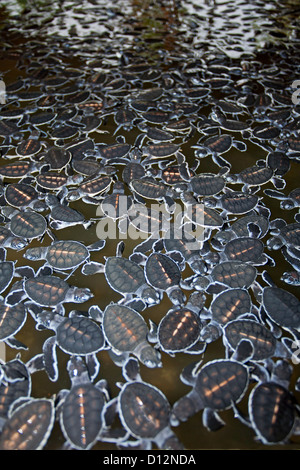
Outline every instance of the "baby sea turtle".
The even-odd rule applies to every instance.
[[[129,354],[135,355],[142,363],[151,368],[162,366],[160,359],[160,353],[149,344],[148,339],[150,331],[143,317],[136,311],[129,307],[118,304],[109,304],[106,308],[103,314],[102,324],[105,337],[111,348],[113,353],[112,358],[118,363],[123,364]]]
[[[174,204],[173,198],[174,194],[172,190],[167,186],[164,183],[156,181],[153,177],[145,177],[144,178],[132,180],[129,185],[134,195],[138,200],[138,201],[143,203],[143,199],[140,201],[139,195],[143,198],[157,200],[159,201],[162,200],[165,202],[167,211],[172,212]]]
[[[46,260],[45,265],[49,266],[55,270],[60,271],[66,271],[71,270],[66,279],[71,276],[78,267],[89,260],[90,252],[100,250],[105,246],[105,241],[101,240],[92,244],[87,247],[78,241],[66,240],[52,242],[54,243],[47,247],[36,247],[27,249],[24,254],[24,258],[32,261],[44,259]]]
[[[289,248],[289,246],[299,248],[300,246],[300,223],[297,222],[289,224],[287,224],[283,220],[281,226],[275,231],[270,230],[270,232],[273,236],[267,240],[266,244],[269,249],[275,250],[279,249],[284,246]],[[281,219],[276,219],[276,221],[281,222]]]
[[[70,227],[78,225],[82,225],[86,230],[92,224],[92,220],[86,220],[83,214],[77,210],[61,203],[55,198],[54,200],[48,196],[47,202],[50,207],[49,222],[49,226],[54,230],[59,230]]]
[[[286,357],[288,353],[283,344],[277,340],[271,331],[256,319],[245,318],[241,318],[229,322],[225,325],[224,330],[223,340],[226,346],[230,348],[230,350],[234,351],[242,339],[246,339],[250,340],[253,346],[253,354],[251,359],[254,361],[262,361],[272,357]]]
[[[147,260],[144,269],[146,279],[151,286],[163,293],[164,292],[168,295],[169,299],[176,305],[182,305],[185,301],[185,296],[180,288],[181,278],[181,273],[177,263],[173,259],[166,255],[161,253],[152,253]]]
[[[134,379],[129,381],[123,385],[117,399],[117,407],[120,419],[125,429],[141,443],[154,442],[159,449],[170,449],[179,450],[185,449],[172,430],[170,425],[171,407],[163,392],[156,387],[143,381],[138,374]]]
[[[202,227],[206,229],[214,229],[221,228],[224,224],[224,220],[222,215],[213,208],[207,206],[205,198],[205,206],[203,203],[199,203],[195,197],[189,192],[185,192],[181,194],[181,197],[185,207],[184,216],[187,220],[198,226]]]
[[[179,251],[183,256],[185,261],[191,268],[194,272],[200,274],[204,274],[206,270],[206,265],[200,254],[200,252],[202,245],[195,237],[189,236],[183,231],[179,229],[174,226],[173,225],[170,229],[165,235],[163,239],[164,246],[167,252]]]
[[[195,292],[190,296],[189,300],[185,306],[171,308],[161,320],[158,325],[157,332],[157,339],[161,349],[171,355],[178,352],[199,353],[199,347],[195,348],[192,347],[198,343],[202,326],[202,322],[200,319],[199,313],[202,307],[201,302],[199,299],[199,293]]]
[[[132,204],[132,200],[130,196],[125,195],[124,183],[117,181],[114,185],[112,193],[105,196],[102,201],[100,207],[102,211],[103,215],[104,215],[114,220],[120,219],[120,218],[125,216],[130,208]],[[97,209],[96,215],[100,215]]]
[[[18,208],[24,208],[33,207],[39,198],[39,194],[34,187],[29,184],[25,183],[16,183],[14,184],[10,184],[6,186],[4,195],[7,203],[12,206]]]
[[[278,325],[285,329],[289,330],[293,329],[298,330],[300,329],[300,301],[294,294],[284,289],[274,286],[268,286],[263,289],[262,296],[262,305],[264,310],[269,318]]]
[[[6,303],[9,305],[14,305],[22,300],[27,298],[35,304],[39,306],[48,307],[52,307],[57,312],[64,313],[63,303],[68,302],[83,303],[90,299],[93,295],[89,288],[81,288],[74,286],[69,286],[66,281],[58,277],[49,275],[50,276],[42,275],[25,279],[15,287],[13,286],[9,294],[6,298]]]
[[[204,200],[204,204],[210,207],[223,209],[225,214],[245,214],[256,208],[259,202],[259,198],[257,195],[245,193],[241,191],[232,191],[226,190],[223,194],[208,198]]]
[[[35,328],[40,329],[45,328],[55,330],[55,335],[51,336],[44,342],[43,349],[43,358],[46,371],[51,381],[57,381],[58,377],[58,371],[56,353],[56,345],[67,354],[87,357],[92,356],[95,360],[95,354],[104,348],[105,342],[102,330],[97,323],[90,318],[78,314],[75,310],[73,315],[71,312],[67,318],[53,312],[44,311],[37,314],[36,319],[37,323]]]
[[[35,238],[41,239],[47,230],[47,221],[43,215],[36,212],[32,210],[26,210],[24,211],[17,211],[11,218],[8,227],[13,234],[17,237],[19,237],[29,241]]]
[[[15,179],[20,179],[34,172],[39,170],[42,165],[43,164],[37,163],[39,162],[25,161],[26,160],[22,161],[11,162],[1,166],[0,171],[0,175],[3,179],[6,178],[12,179],[17,178]]]
[[[172,423],[178,424],[178,421],[185,421],[203,408],[203,413],[202,418],[203,424],[208,430],[215,431],[225,424],[218,415],[217,412],[223,410],[230,409],[233,405],[241,400],[247,390],[249,381],[249,373],[247,367],[240,362],[230,359],[221,359],[207,362],[196,374],[194,370],[189,374],[184,370],[181,376],[182,380],[193,387],[191,391],[186,395],[182,397],[174,404],[172,412]]]
[[[213,267],[211,273],[211,277],[213,282],[225,285],[232,288],[244,288],[248,289],[252,285],[256,278],[257,273],[257,269],[253,266],[247,263],[244,263],[240,261],[224,261]]]
[[[241,151],[245,151],[247,147],[243,142],[237,141],[229,134],[222,134],[210,137],[204,141],[201,140],[193,147],[196,148],[195,155],[198,158],[202,158],[211,155],[213,160],[218,166],[223,167],[231,167],[230,163],[223,157],[220,156],[227,152],[234,145],[237,149]]]
[[[237,319],[238,318],[243,315],[251,312],[252,303],[250,295],[246,289],[240,288],[228,288],[214,297],[214,298],[210,305],[211,319],[215,322],[221,325],[226,325],[227,323]]]
[[[6,248],[10,248],[14,250],[21,250],[27,246],[28,242],[28,241],[20,237],[16,237],[7,227],[1,226],[0,229],[0,246],[5,249]]]
[[[71,202],[77,200],[81,198],[84,202],[100,203],[96,197],[105,193],[110,187],[112,183],[112,178],[108,175],[100,175],[85,181],[84,181],[75,189],[69,191],[66,197],[67,202]],[[92,199],[96,198],[96,200]]]
[[[96,441],[99,440],[103,425],[102,413],[108,397],[105,380],[101,380],[95,384],[92,383],[86,366],[83,360],[80,356],[72,356],[67,364],[67,368],[72,384],[70,390],[60,390],[58,398],[59,419],[61,428],[64,435],[72,449],[86,450],[92,448]]]
[[[121,254],[125,244],[121,242],[117,247],[116,252],[116,256],[108,257],[104,265],[100,263],[87,263],[82,270],[83,274],[93,274],[99,272],[104,272],[107,283],[113,290],[123,295],[125,301],[131,300],[134,295],[142,299],[150,305],[157,304],[160,300],[159,293],[156,291],[148,284],[144,274],[143,268],[133,261],[122,257]]]
[[[192,192],[198,196],[212,196],[217,194],[221,192],[224,188],[226,183],[226,179],[223,175],[223,171],[218,174],[208,173],[202,173],[193,177],[192,177],[189,184]]]
[[[240,421],[253,429],[257,437],[263,444],[270,445],[287,443],[290,436],[295,433],[299,434],[299,419],[297,416],[296,406],[297,406],[295,398],[286,385],[282,383],[275,373],[260,381],[252,390],[249,396],[248,403],[248,408],[249,416],[244,418],[236,407],[235,410],[235,415]]]
[[[280,204],[280,208],[284,209],[285,210],[290,210],[296,208],[300,208],[300,188],[295,188],[287,195],[279,191],[268,189],[264,190],[264,194],[275,199],[281,200]]]
[[[267,263],[274,264],[273,260],[269,256],[264,253],[264,243],[260,239],[249,237],[242,237],[240,238],[235,238],[227,242],[220,256],[227,260],[239,261],[249,263],[253,265],[262,265]]]
[[[0,450],[38,450],[43,448],[47,442],[52,430],[55,421],[54,404],[53,400],[44,398],[34,399],[25,399],[22,397],[13,404],[13,410],[4,424],[0,437]]]
[[[274,177],[274,170],[267,166],[254,165],[254,166],[243,169],[239,174],[235,175],[231,174],[228,178],[228,182],[233,183],[238,183],[243,184],[242,191],[245,192],[249,191],[252,186],[258,188],[262,185],[266,184],[270,181],[276,186],[278,177]]]

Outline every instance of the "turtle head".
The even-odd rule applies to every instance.
[[[26,240],[20,237],[14,237],[11,241],[11,248],[18,251],[24,249],[27,245],[28,244]]]
[[[147,345],[141,350],[140,355],[140,360],[143,364],[149,368],[151,368],[162,367],[161,358],[161,356],[158,350],[154,349],[151,345]]]
[[[149,286],[143,290],[143,292],[142,297],[146,303],[152,305],[157,304],[161,301],[159,292]]]
[[[43,254],[43,250],[42,247],[33,247],[35,248],[30,248],[26,250],[26,251],[23,255],[23,257],[29,260],[31,260],[33,261],[42,259]]]
[[[84,374],[88,374],[87,368],[82,357],[78,356],[72,356],[68,362],[67,364],[67,368],[70,378],[74,380],[75,379],[82,376]]]
[[[76,303],[83,303],[87,301],[93,297],[94,295],[90,290],[89,288],[75,288],[73,294],[73,296],[72,301]]]
[[[52,323],[55,317],[55,313],[50,311],[43,311],[39,313],[38,313],[36,317],[37,323],[36,328],[38,329],[42,329],[43,327],[48,329],[51,328]]]

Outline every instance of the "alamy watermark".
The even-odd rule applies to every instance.
[[[295,87],[296,89],[292,94],[292,102],[295,106],[296,105],[300,104],[300,80],[298,79],[293,81],[292,86],[293,90]]]
[[[100,218],[96,228],[96,232],[99,239],[128,239],[135,240],[139,238],[146,239],[151,235],[159,237],[181,239],[185,240],[185,245],[188,250],[195,250],[199,249],[199,242],[202,242],[204,238],[204,204],[198,204],[188,205],[184,208],[178,203],[174,203],[174,210],[171,217],[165,208],[165,204],[151,204],[150,208],[141,204],[137,204],[128,209],[128,200],[126,196],[120,195],[118,209],[112,204],[104,204],[98,207],[96,214]],[[125,230],[120,230],[120,219],[128,223]]]
[[[6,86],[4,81],[2,80],[0,80],[0,104],[6,104]]]

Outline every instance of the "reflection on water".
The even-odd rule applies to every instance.
[[[123,107],[130,108],[143,90],[159,87],[165,92],[152,106],[159,104],[161,110],[170,112],[172,123],[184,116],[191,120],[195,129],[176,133],[173,142],[177,143],[191,168],[197,160],[195,149],[200,137],[207,138],[210,134],[209,127],[200,127],[218,101],[228,96],[231,102],[252,94],[256,97],[265,95],[264,77],[285,82],[288,92],[291,79],[298,77],[299,67],[289,59],[297,60],[299,51],[298,6],[290,1],[273,2],[219,1],[162,1],[140,0],[98,1],[22,2],[6,1],[7,8],[1,10],[2,50],[0,77],[10,87],[3,111],[21,109],[25,111],[19,125],[27,139],[32,129],[31,118],[41,111],[73,109],[78,113],[69,121],[60,120],[59,125],[76,126],[76,136],[60,140],[52,139],[53,123],[39,124],[41,139],[47,145],[65,145],[83,136],[92,139],[95,146],[125,141],[134,147],[142,131],[138,125],[125,126],[116,132],[115,110]],[[174,430],[187,449],[253,449],[265,447],[254,440],[254,433],[233,417],[232,409],[220,413],[227,425],[215,434],[206,431],[202,423],[202,411],[187,421]],[[203,359],[204,363],[225,356],[224,342],[220,339],[207,345],[204,355],[177,353],[173,357],[162,353],[162,369],[150,369],[141,365],[141,378],[162,390],[172,404],[191,389],[180,381],[181,370],[193,361]],[[77,286],[88,286],[95,296],[81,307],[74,303],[66,304],[66,314],[75,309],[86,310],[96,303],[103,311],[109,302],[118,302],[122,297],[109,288],[102,272],[88,278],[77,269],[67,282]],[[32,375],[32,397],[49,397],[71,386],[66,369],[68,355],[57,348],[59,380],[53,384],[43,370]],[[247,134],[221,130],[239,140],[244,139],[248,146],[247,153],[232,147],[224,156],[231,165],[230,172],[234,174],[266,158],[267,149],[247,139]],[[36,331],[34,319],[29,314],[26,323],[16,337],[29,347],[20,353],[24,362],[41,353],[43,343],[53,332],[48,330]],[[90,91],[89,100],[103,100],[104,108],[100,115],[101,121],[96,131],[86,132],[81,121],[83,114],[74,95],[84,90]],[[124,381],[120,367],[114,365],[106,350],[97,354],[101,363],[99,378],[107,379],[112,397],[117,396],[119,389],[115,383]],[[88,245],[97,240],[96,223],[87,229],[80,225],[53,232],[58,239],[76,239]],[[270,266],[258,267],[268,271],[277,285],[297,295],[299,287],[286,285],[279,279],[283,272],[292,269],[279,251],[270,253],[276,262],[276,268]],[[162,303],[143,311],[144,318],[158,324],[172,305],[165,294]],[[18,139],[3,136],[1,164],[19,159],[16,150]],[[279,208],[279,200],[263,197],[274,218],[281,217],[288,223],[293,223],[296,210],[284,211]],[[299,185],[298,160],[291,160],[291,169],[284,177],[286,183],[285,194]],[[105,249],[91,254],[91,260],[104,263],[106,256],[114,256],[118,240],[107,239]],[[37,101],[21,93],[41,90],[53,98],[55,103],[48,108],[41,108]],[[83,213],[87,221],[95,218],[97,205],[79,201],[70,203],[71,207]],[[22,253],[7,249],[7,260],[17,260],[17,265],[30,264],[36,271],[44,261],[26,263]],[[218,173],[220,169],[209,156],[201,159],[197,174],[208,172]],[[63,446],[64,438],[57,423],[46,447],[56,449]],[[129,257],[137,242],[133,240],[126,240],[123,256]],[[193,98],[188,90],[209,89],[208,97]],[[263,124],[266,111],[257,106],[254,119]],[[254,108],[245,106],[239,119],[246,122]],[[239,406],[246,412],[251,387]],[[95,449],[114,449],[114,444],[98,443]],[[13,359],[17,351],[7,346],[7,360]],[[116,164],[116,178],[122,179],[123,165]],[[195,112],[182,111],[187,104],[196,105]],[[266,89],[269,97],[282,90],[276,88]],[[67,82],[61,85],[49,80],[61,77]],[[298,377],[298,370],[295,366],[292,381],[292,388]],[[193,272],[188,267],[181,273],[184,279]],[[47,247],[52,241],[46,234],[42,242]],[[293,443],[285,448],[293,448],[300,440],[293,435]],[[137,123],[141,122],[143,114],[136,109]],[[207,294],[205,306],[209,308],[212,296]],[[272,182],[267,182],[262,189],[273,188]],[[33,240],[29,246],[39,246],[40,240]],[[262,143],[277,147],[279,141]],[[216,81],[222,78],[226,82],[220,86]],[[4,178],[4,184],[17,181]],[[177,163],[173,155],[169,161]],[[17,81],[23,81],[18,90]],[[124,77],[124,83],[117,82]]]

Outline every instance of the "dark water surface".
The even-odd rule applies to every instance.
[[[6,1],[0,11],[1,56],[0,75],[7,89],[0,111],[23,109],[23,116],[18,125],[24,140],[30,136],[30,119],[42,112],[66,109],[77,111],[77,116],[66,123],[79,129],[73,137],[57,140],[52,135],[58,119],[37,127],[41,132],[39,139],[49,146],[63,146],[86,136],[96,145],[126,142],[133,147],[142,131],[137,126],[143,115],[131,106],[142,91],[159,87],[163,93],[153,105],[169,113],[169,123],[185,117],[194,124],[194,134],[187,131],[174,133],[174,143],[178,144],[190,168],[198,159],[194,146],[200,138],[206,139],[212,134],[201,123],[210,116],[219,100],[226,99],[242,106],[242,113],[237,115],[227,114],[227,119],[243,121],[251,120],[250,134],[225,130],[215,121],[216,133],[228,134],[247,145],[245,153],[232,146],[223,156],[230,163],[230,173],[237,174],[261,160],[265,160],[270,150],[281,150],[289,155],[290,169],[283,177],[286,182],[284,195],[299,186],[299,156],[292,154],[286,142],[289,135],[299,136],[299,107],[292,103],[293,82],[300,78],[299,55],[299,5],[297,1],[251,2],[239,0],[227,1],[183,1],[119,0],[112,2],[94,1],[22,2]],[[219,413],[226,425],[217,432],[208,432],[202,424],[202,411],[173,429],[186,449],[299,449],[299,438],[294,434],[286,445],[265,446],[256,440],[254,432],[234,417],[232,409]],[[141,377],[164,392],[171,405],[191,389],[180,381],[181,370],[193,361],[207,362],[225,357],[225,349],[221,338],[207,345],[204,355],[177,353],[172,357],[162,351],[162,368],[151,369],[141,365]],[[90,288],[95,296],[83,305],[65,303],[66,316],[73,309],[87,310],[92,305],[98,305],[103,311],[110,302],[118,302],[122,297],[109,287],[101,273],[89,277],[82,275],[79,267],[68,281],[71,285]],[[66,367],[69,356],[57,348],[59,378],[57,382],[51,382],[44,370],[32,375],[32,397],[50,397],[71,386]],[[26,323],[15,337],[29,348],[19,352],[24,363],[42,351],[43,341],[54,333],[50,330],[36,331],[33,317],[29,313]],[[88,131],[80,125],[83,114],[79,103],[73,100],[76,91],[86,91],[90,93],[86,101],[102,102],[101,121],[96,131]],[[268,271],[276,285],[298,296],[300,287],[285,284],[281,279],[283,272],[293,270],[280,251],[264,249],[275,260],[275,266],[257,266],[258,272]],[[116,383],[124,381],[121,368],[114,364],[105,350],[97,354],[101,365],[98,379],[106,378],[113,398],[120,392]],[[266,196],[263,189],[274,189],[272,182],[267,182],[256,192],[271,212],[270,220],[281,218],[291,224],[298,209],[280,210],[280,201]],[[88,245],[97,241],[96,222],[87,229],[79,225],[52,232],[59,239],[79,240]],[[145,320],[158,324],[172,305],[165,293],[160,304],[142,311]],[[21,159],[17,154],[18,136],[13,135],[9,140],[3,135],[1,165]],[[257,126],[270,123],[280,130],[278,137],[250,142],[249,136]],[[119,239],[108,238],[103,251],[91,253],[91,260],[101,262],[108,256],[114,255]],[[132,110],[137,119],[129,126],[117,129],[115,114],[121,108]],[[76,200],[69,205],[84,214],[86,221],[95,218],[98,205]],[[65,439],[57,421],[45,449],[62,449]],[[24,250],[17,252],[8,248],[6,258],[17,261],[17,266],[30,264],[36,271],[45,261],[28,262],[23,258]],[[210,155],[200,160],[196,173],[218,173],[220,169]],[[51,108],[40,108],[38,100],[22,95],[24,91],[51,95],[55,102]],[[268,113],[284,109],[291,111],[288,119],[271,122]],[[299,402],[300,395],[295,387],[299,374],[299,367],[294,365],[290,388]],[[126,240],[123,256],[129,257],[139,240]],[[6,346],[6,361],[13,360],[18,350]],[[114,444],[99,442],[92,449],[117,449]],[[291,99],[289,105],[281,106],[276,99],[276,93]],[[239,406],[247,413],[247,400],[253,384],[249,388]],[[207,88],[207,97],[192,97],[191,93]],[[124,165],[116,164],[116,179],[121,179]],[[263,108],[257,103],[259,98],[269,98],[270,104]],[[65,78],[65,83],[48,85],[51,78]],[[186,104],[197,105],[192,113],[181,111]],[[242,104],[251,94],[255,101],[250,107]],[[183,279],[194,273],[187,266],[182,273]],[[47,233],[41,243],[47,247],[52,241]],[[290,134],[285,126],[293,122],[297,129]],[[205,307],[209,308],[213,296],[206,293]],[[33,159],[43,161],[44,147]],[[3,186],[20,180],[3,178]],[[232,190],[240,190],[242,185],[228,185]],[[163,128],[167,122],[147,125]],[[38,246],[42,241],[32,240],[29,246]],[[74,93],[67,94],[65,89],[74,86]],[[173,155],[163,160],[177,163]],[[250,290],[254,305],[261,307]],[[23,81],[23,87],[17,90],[17,80]],[[264,243],[272,236],[268,233],[263,239]],[[222,78],[226,81],[220,85],[216,83]],[[3,294],[3,298],[9,292],[12,284]],[[72,170],[71,163],[63,172]]]

